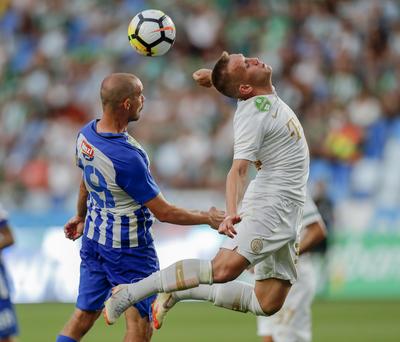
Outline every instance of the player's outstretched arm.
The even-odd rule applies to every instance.
[[[213,86],[212,81],[212,70],[210,69],[205,69],[203,68],[196,71],[192,74],[192,76],[196,83],[200,86],[210,88]]]
[[[219,224],[223,221],[225,212],[216,209],[215,207],[211,207],[207,212],[203,211],[189,210],[172,205],[165,199],[161,193],[153,199],[145,203],[145,206],[150,209],[157,219],[163,222],[165,222],[182,225],[188,225],[209,224],[213,229],[218,229]]]

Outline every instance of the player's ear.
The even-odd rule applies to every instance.
[[[242,84],[239,87],[239,93],[242,95],[248,95],[253,91],[253,87],[247,84],[246,85]]]
[[[124,100],[122,104],[125,110],[129,110],[131,106],[131,102],[129,98],[128,98]]]

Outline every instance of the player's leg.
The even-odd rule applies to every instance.
[[[254,220],[247,215],[237,226],[237,234],[234,239],[227,239],[217,255],[211,262],[196,259],[182,260],[134,284],[126,284],[120,285],[113,289],[113,296],[105,303],[105,315],[109,324],[114,323],[121,313],[134,303],[153,294],[163,292],[171,292],[179,290],[194,288],[201,284],[226,283],[238,277],[250,264],[254,264],[266,258],[288,244],[294,245],[294,238],[300,225],[302,211],[300,207],[294,206],[279,201],[262,210],[267,213],[261,220]],[[270,280],[257,290],[261,296],[265,291],[274,296],[268,299],[263,298],[260,304],[252,286],[245,284],[230,283],[223,286],[214,285],[210,287],[201,286],[200,290],[205,300],[212,300],[218,305],[228,308],[243,311],[250,311],[257,315],[271,314],[279,310],[290,287],[290,283],[280,279],[292,279],[288,278],[276,277],[272,273],[259,281],[268,278],[277,278],[277,280]],[[262,221],[271,222],[269,226],[261,224]],[[296,278],[296,272],[293,264],[294,273],[293,282]],[[204,290],[209,292],[204,294]]]
[[[4,267],[0,262],[0,342],[12,342],[16,340],[12,337],[16,337],[18,333],[18,329],[17,318],[15,313],[15,309],[11,301],[10,296],[9,285],[7,279],[6,272]]]
[[[291,286],[290,282],[279,279],[271,278],[261,281],[257,281],[255,288],[250,284],[239,281],[233,281],[221,284],[203,285],[191,289],[164,294],[164,299],[161,295],[156,301],[154,306],[159,305],[161,307],[153,310],[153,314],[156,313],[156,318],[159,322],[157,326],[161,325],[160,319],[158,311],[162,311],[164,309],[168,310],[179,301],[190,300],[211,301],[214,305],[237,311],[246,312],[250,311],[252,314],[267,316],[272,315],[278,311],[282,306]]]
[[[174,292],[172,294],[159,296],[154,305],[154,313],[153,317],[155,328],[161,326],[164,315],[177,301],[188,299],[193,299],[211,301],[216,305],[231,309],[245,312],[249,311],[257,315],[272,315],[281,308],[291,285],[296,280],[296,272],[294,264],[296,260],[295,243],[292,236],[296,234],[290,228],[283,234],[270,234],[262,239],[263,235],[251,219],[244,219],[237,227],[238,233],[234,239],[226,239],[221,249],[212,262],[213,282],[225,282],[235,278],[251,263],[256,264],[256,283],[255,287],[248,284],[237,282],[229,282],[225,284],[201,285],[195,288]],[[287,264],[284,258],[288,259]]]
[[[16,342],[14,337],[18,335],[18,330],[15,313],[12,306],[9,300],[8,303],[4,303],[4,300],[1,300],[0,305],[1,309],[0,310],[0,342]]]
[[[148,342],[151,340],[152,332],[152,328],[151,323],[148,316],[142,317],[137,308],[133,307],[129,307],[125,312],[126,327],[126,331],[124,339],[124,342]]]
[[[215,305],[228,309],[243,312],[250,312],[256,315],[268,316],[273,314],[279,310],[283,304],[291,285],[290,281],[274,278],[270,278],[256,281],[255,286],[239,281],[232,281],[224,283],[217,283],[210,285],[203,285],[182,291],[178,291],[170,293],[164,293],[159,295],[153,305],[153,325],[157,330],[161,327],[166,314],[177,302],[185,300],[195,300],[210,301]],[[231,263],[239,254],[235,251],[222,248],[213,261],[213,273],[215,276],[215,280],[228,280],[230,275],[236,276],[235,270],[239,269],[240,263]],[[246,266],[249,263],[246,258]]]
[[[277,312],[282,306],[291,287],[291,281],[277,278],[266,278],[268,279],[257,280],[255,286],[238,281],[233,281],[221,284],[203,285],[182,291],[177,291],[170,293],[163,293],[159,295],[153,305],[153,324],[156,329],[160,328],[167,313],[177,302],[187,300],[199,300],[212,302],[214,305],[237,311],[246,312],[250,312],[258,316],[270,316]],[[265,269],[270,266],[270,262],[263,261],[261,264],[267,263],[258,273],[260,278],[272,276],[287,277],[269,270],[265,276]],[[234,255],[235,251],[230,251],[225,249],[221,249],[214,261],[213,265],[218,265],[218,257],[223,258]],[[222,273],[218,267],[214,268],[216,276],[227,273],[224,265]],[[225,260],[225,264],[229,265],[229,261]],[[275,259],[272,255],[269,259]]]
[[[111,284],[127,283],[133,284],[139,281],[144,277],[159,271],[159,265],[157,256],[154,245],[150,244],[143,248],[123,249],[112,249],[100,247],[99,251],[103,259],[103,267],[107,274],[108,280]],[[150,341],[152,333],[151,310],[151,306],[156,296],[150,296],[135,303],[125,311],[126,330],[124,342],[145,342]]]
[[[100,257],[97,251],[97,243],[83,236],[82,241],[82,245],[80,253],[81,257],[79,291],[78,297],[76,305],[76,309],[70,319],[64,327],[57,338],[56,342],[68,342],[79,341],[90,329],[101,313],[104,301],[109,293],[111,285],[104,271]]]
[[[275,315],[271,317],[258,317],[257,323],[259,336],[271,335],[275,342],[298,342],[296,341],[308,342],[312,340],[311,323],[311,305],[314,297],[316,284],[315,283],[315,276],[312,267],[307,258],[303,258],[298,265],[298,280],[292,287],[281,310]]]
[[[101,313],[101,311],[86,311],[76,308],[71,318],[66,324],[62,330],[57,338],[56,342],[69,342],[78,341],[88,332],[95,322]]]
[[[238,233],[234,239],[227,239],[222,246],[224,247],[213,261],[213,278],[218,281],[229,281],[229,275],[234,275],[235,264],[231,265],[231,260],[235,260],[234,256],[238,254],[249,263],[256,264],[256,284],[254,288],[248,284],[233,282],[225,284],[201,285],[196,288],[175,292],[170,295],[159,296],[154,304],[153,319],[155,328],[159,328],[167,311],[179,300],[194,299],[211,301],[216,305],[231,309],[245,312],[249,311],[257,315],[271,315],[278,311],[282,306],[292,283],[297,279],[295,264],[297,257],[295,246],[296,230],[289,225],[296,227],[301,218],[301,209],[298,213],[294,212],[292,220],[288,220],[287,227],[282,227],[282,220],[275,220],[281,229],[281,233],[276,229],[270,234],[266,227],[267,235],[263,233],[251,219],[244,219],[237,227]]]
[[[292,285],[290,281],[281,279],[274,278],[270,278],[260,281],[256,281],[254,291],[257,298],[264,313],[268,316],[272,315],[277,312],[281,309]]]
[[[211,284],[214,282],[225,282],[234,279],[243,272],[249,264],[249,261],[235,251],[221,249],[217,256],[212,262],[204,260],[194,259],[190,259],[182,260],[158,272],[154,273],[148,277],[136,283],[120,285],[113,289],[113,295],[105,304],[105,316],[108,324],[112,324],[126,308],[142,299],[160,292],[169,292],[196,287],[200,284]]]

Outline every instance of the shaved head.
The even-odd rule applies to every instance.
[[[126,73],[113,73],[105,78],[102,83],[101,86],[100,94],[103,107],[110,106],[111,108],[115,108],[122,102],[127,98],[132,97],[133,93],[138,95],[138,97],[141,92],[141,83],[138,77],[132,74]]]

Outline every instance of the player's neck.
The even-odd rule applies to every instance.
[[[128,124],[124,119],[124,121],[111,118],[107,115],[103,115],[103,117],[97,122],[97,126],[96,129],[98,133],[122,133],[126,131],[127,129]]]
[[[273,94],[274,94],[274,88],[272,84],[273,83],[268,83],[268,84],[262,87],[258,88],[256,88],[254,92],[255,92],[254,96],[264,95]]]
[[[256,96],[274,94],[275,92],[274,93],[274,88],[271,84],[266,86],[258,88],[254,88],[252,92],[247,95],[242,97],[241,99],[243,100],[247,100],[248,99]]]

